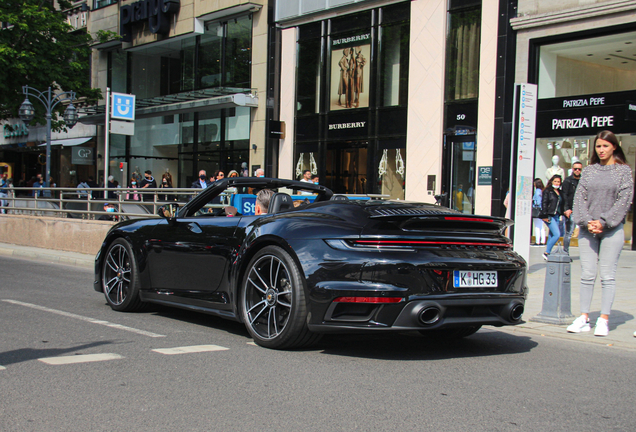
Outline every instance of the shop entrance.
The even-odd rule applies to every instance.
[[[368,141],[359,141],[357,142],[335,143],[328,144],[327,148],[325,172],[326,176],[324,184],[335,193],[342,194],[363,194],[370,193],[370,186],[368,183],[368,169],[367,165],[368,161],[367,155],[368,145]]]
[[[476,150],[475,135],[459,136],[447,135],[445,139],[444,160],[442,176],[442,194],[444,194],[441,204],[464,213],[473,214],[474,210],[475,175],[476,167]]]

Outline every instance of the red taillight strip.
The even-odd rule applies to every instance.
[[[492,219],[478,218],[460,217],[456,217],[452,216],[454,217],[446,217],[443,219],[448,220],[464,221],[473,222],[486,222],[491,223],[496,222]]]
[[[440,241],[428,241],[406,240],[355,240],[354,243],[359,244],[363,244],[379,246],[404,245],[408,246],[409,245],[413,246],[422,245],[448,245],[471,246],[484,246],[504,248],[511,248],[513,245],[502,243],[476,242],[462,242]]]
[[[334,300],[334,302],[351,303],[369,303],[373,304],[382,303],[398,303],[404,300],[403,298],[399,297],[339,297]]]

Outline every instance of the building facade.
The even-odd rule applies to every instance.
[[[593,139],[598,132],[607,129],[612,131],[618,136],[630,167],[634,170],[636,158],[636,48],[636,3],[629,1],[589,1],[569,0],[557,3],[545,0],[519,1],[519,15],[510,22],[517,35],[516,81],[537,84],[538,96],[536,123],[536,138],[534,156],[535,178],[541,178],[545,184],[552,173],[559,172],[569,176],[573,161],[580,161],[586,166],[592,151]],[[633,209],[629,210],[625,226],[625,241],[632,242]]]
[[[492,213],[492,177],[478,183],[479,167],[491,173],[496,158],[495,129],[498,29],[499,1],[483,0],[348,1],[328,2],[278,0],[276,4],[275,23],[280,32],[281,81],[279,119],[285,123],[285,138],[280,140],[278,166],[281,177],[296,178],[306,168],[318,174],[322,183],[340,193],[377,193],[400,199],[434,202],[434,196],[444,194],[443,203],[466,213]]]
[[[247,175],[264,164],[265,150],[265,115],[267,64],[267,13],[261,2],[226,1],[162,0],[157,2],[131,1],[114,2],[95,0],[88,25],[91,32],[106,31],[120,35],[94,46],[92,62],[92,83],[106,94],[107,90],[119,93],[134,94],[137,100],[133,136],[110,133],[108,171],[123,185],[129,184],[131,178],[149,169],[158,180],[165,174],[171,176],[174,187],[189,187],[203,169],[211,177],[217,169],[228,173],[231,169]],[[103,156],[105,141],[105,106],[101,105],[86,110],[80,122],[97,125],[97,150]],[[98,155],[97,170],[103,172],[105,163]]]

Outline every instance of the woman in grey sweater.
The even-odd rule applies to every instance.
[[[625,156],[616,136],[611,131],[602,131],[595,137],[590,165],[583,170],[574,200],[572,219],[579,227],[579,247],[581,266],[580,306],[582,314],[566,330],[575,333],[590,331],[589,314],[595,280],[598,268],[601,280],[601,313],[596,323],[594,336],[608,336],[608,321],[615,294],[615,277],[618,261],[624,242],[623,226],[625,217],[632,201],[633,189],[632,170],[626,162]]]

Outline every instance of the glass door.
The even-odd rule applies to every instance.
[[[367,166],[367,154],[368,142],[362,140],[361,142],[333,143],[327,145],[326,171],[325,185],[335,193],[340,194],[364,194],[369,193],[370,185],[368,185]]]
[[[476,150],[475,135],[468,136],[446,136],[444,156],[442,193],[445,194],[442,203],[447,206],[463,213],[474,214],[474,201],[476,162]]]

